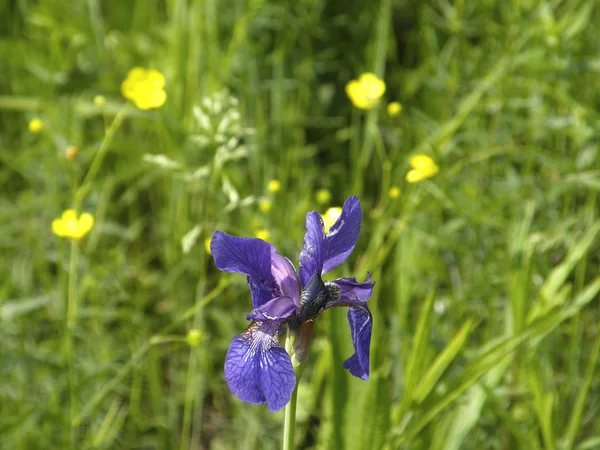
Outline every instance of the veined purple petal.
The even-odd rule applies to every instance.
[[[280,325],[279,321],[266,321],[264,322],[252,322],[248,328],[241,334],[235,337],[230,345],[225,362],[225,375],[226,381],[232,393],[245,402],[256,404],[268,403],[270,412],[279,411],[288,403],[296,383],[296,379],[289,355],[278,343],[277,334]]]
[[[327,273],[345,261],[353,250],[360,234],[362,219],[362,209],[358,197],[352,196],[345,201],[343,206],[341,215],[328,232],[326,236],[327,245],[324,257],[322,274]]]
[[[290,298],[285,296],[277,297],[255,309],[249,314],[246,316],[247,320],[254,320],[258,321],[275,320],[282,321],[296,314],[298,308],[294,301]]]
[[[279,286],[283,295],[289,297],[298,305],[300,300],[300,288],[297,274],[293,265],[287,258],[276,253],[274,247],[271,252],[271,272],[276,282]]]
[[[271,245],[259,239],[249,238],[241,238],[229,235],[223,232],[217,231],[213,236],[211,242],[211,249],[216,265],[220,270],[247,275],[253,302],[253,307],[257,308],[271,299],[281,295],[280,290],[271,271],[271,255],[273,250]]]
[[[370,283],[371,279],[371,274],[365,282],[361,283],[357,282],[355,278],[343,278],[329,282],[337,285],[340,289],[340,297],[333,301],[327,303],[326,308],[345,306],[350,308],[348,316],[355,353],[348,359],[344,363],[344,367],[349,370],[351,374],[364,380],[369,379],[370,344],[372,332],[372,316],[366,304],[372,293],[374,283]]]
[[[361,283],[357,282],[356,278],[341,278],[331,281],[339,286],[341,291],[340,295],[340,299],[346,299],[357,300],[361,302],[366,302],[371,297],[374,285],[372,282],[372,278],[370,273],[368,273],[368,277],[366,281]]]
[[[315,211],[307,213],[306,220],[306,233],[304,239],[304,247],[300,254],[299,260],[300,264],[299,270],[300,280],[303,288],[315,272],[321,273],[323,269],[324,257],[326,250],[326,244],[323,220],[320,214]]]
[[[359,237],[362,220],[362,210],[357,196],[352,196],[345,201],[339,218],[326,234],[321,216],[315,211],[308,213],[306,217],[306,232],[304,240],[304,247],[300,254],[300,265],[299,272],[301,284],[304,287],[313,274],[317,272],[322,275],[330,271],[345,261],[353,250]]]
[[[362,309],[352,307],[348,312],[348,319],[350,324],[351,332],[355,353],[348,359],[344,362],[344,366],[353,375],[366,381],[369,377],[370,344],[372,331],[372,317],[366,306]]]

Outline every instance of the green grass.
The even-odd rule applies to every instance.
[[[355,379],[341,365],[353,351],[345,311],[327,311],[315,324],[315,338],[300,386],[296,436],[297,448],[336,449],[521,449],[590,450],[600,448],[599,398],[600,186],[600,10],[593,0],[533,1],[403,1],[151,0],[119,1],[15,0],[0,6],[0,356],[0,448],[151,449],[279,449],[283,412],[270,414],[265,406],[243,404],[227,390],[222,367],[230,340],[244,329],[251,304],[244,277],[218,272],[203,243],[217,230],[248,237],[265,228],[279,251],[297,262],[307,211],[341,205],[347,195],[359,195],[365,215],[361,237],[352,257],[331,275],[364,277],[369,270],[377,284],[369,304],[374,317],[370,381]],[[168,102],[156,111],[122,110],[121,82],[133,66],[153,67],[166,75]],[[353,109],[344,91],[345,84],[367,70],[379,74],[388,86],[379,108],[365,113]],[[74,205],[95,215],[96,225],[78,247],[52,234],[50,223]],[[441,169],[435,177],[412,185],[404,181],[409,159],[415,153],[429,153]],[[193,327],[202,331],[202,345],[190,348],[185,337]],[[323,187],[333,192],[330,205],[317,205],[314,193]],[[403,113],[391,119],[384,110],[387,101],[401,101]],[[45,123],[40,135],[28,132],[28,122],[39,116]],[[267,182],[280,179],[282,190],[270,195]],[[73,161],[63,156],[70,144],[80,150]],[[272,199],[272,211],[262,213],[258,200]],[[389,186],[402,188],[399,199],[388,198]],[[104,109],[93,104],[95,94],[108,98]],[[225,116],[230,124],[217,132]]]

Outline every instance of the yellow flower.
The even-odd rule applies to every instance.
[[[281,188],[281,184],[278,180],[274,179],[268,182],[267,190],[272,193],[277,193],[280,189]]]
[[[97,106],[101,107],[105,106],[106,102],[106,98],[104,96],[100,95],[96,95],[93,99],[94,104]]]
[[[384,93],[386,88],[384,81],[380,79],[373,73],[365,73],[360,76],[358,80],[352,80],[347,84],[345,89],[347,95],[355,107],[367,110],[375,107]]]
[[[186,340],[189,346],[193,348],[198,347],[201,343],[203,338],[202,334],[199,330],[195,329],[192,329],[187,333]]]
[[[387,108],[387,112],[390,117],[394,117],[401,113],[402,107],[402,105],[398,102],[392,102],[388,104]]]
[[[409,162],[412,169],[406,175],[406,181],[410,183],[415,183],[432,177],[438,173],[439,169],[433,160],[433,159],[426,155],[422,154],[419,154],[412,157]]]
[[[144,110],[161,107],[166,101],[167,95],[164,89],[165,81],[163,74],[157,71],[136,67],[129,71],[127,78],[121,83],[121,92],[124,97],[134,102],[137,108]]]
[[[264,241],[267,241],[267,243],[270,239],[270,232],[267,230],[263,229],[261,230],[257,230],[255,233],[255,237]]]
[[[399,188],[395,186],[392,186],[388,191],[388,195],[391,199],[395,199],[399,197],[401,192]]]
[[[322,216],[326,233],[328,233],[329,229],[333,226],[342,213],[342,207],[330,207]]]
[[[206,251],[208,255],[212,255],[210,244],[211,244],[211,238],[206,238],[204,242],[205,248]]]
[[[39,118],[35,118],[30,121],[28,125],[28,128],[31,133],[36,134],[40,133],[44,128],[44,122],[40,119]]]
[[[263,199],[259,201],[258,205],[261,212],[266,213],[264,214],[269,213],[272,208],[273,203],[271,200],[267,199]]]
[[[52,225],[52,229],[53,233],[60,237],[70,238],[78,241],[90,231],[94,224],[94,219],[92,215],[88,213],[82,213],[78,220],[75,210],[69,209],[64,211],[61,218],[53,220]]]
[[[318,204],[324,205],[330,202],[332,195],[330,191],[326,189],[319,189],[316,193],[315,197]]]

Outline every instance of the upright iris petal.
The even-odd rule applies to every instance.
[[[309,212],[306,217],[306,226],[307,230],[304,240],[304,247],[300,255],[300,267],[299,274],[304,287],[315,271],[322,275],[330,271],[345,261],[353,250],[359,237],[362,220],[362,210],[358,198],[354,196],[348,198],[343,206],[341,215],[325,235],[323,221],[317,212]]]

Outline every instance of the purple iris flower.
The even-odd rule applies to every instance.
[[[355,353],[343,363],[351,374],[365,380],[369,378],[369,358],[372,327],[372,318],[366,304],[372,293],[371,275],[361,284],[354,278],[343,278],[324,282],[321,277],[345,261],[354,248],[360,233],[362,211],[358,197],[348,197],[344,204],[341,215],[329,231],[325,231],[322,217],[315,211],[307,213],[304,247],[300,254],[298,274],[289,259],[278,254],[272,245],[259,239],[234,237],[217,231],[211,239],[211,250],[217,267],[224,271],[246,274],[254,308],[246,318],[252,321],[246,330],[234,338],[230,345],[225,362],[225,377],[230,390],[243,401],[255,404],[268,403],[270,412],[279,411],[288,403],[296,384],[295,366],[303,362],[305,351],[295,352],[293,364],[289,354],[280,346],[278,338],[282,325],[287,324],[292,333],[297,333],[306,324],[310,324],[325,309],[341,306],[350,307],[348,317]]]

